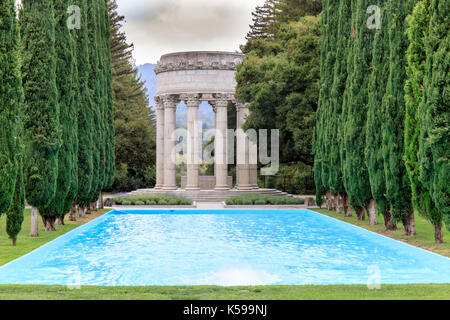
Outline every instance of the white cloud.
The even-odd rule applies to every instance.
[[[118,0],[119,13],[125,16],[127,21],[124,27],[129,42],[133,42],[135,46],[135,57],[137,65],[149,62],[155,63],[161,55],[169,52],[203,50],[234,51],[239,49],[239,45],[244,43],[251,21],[251,13],[262,0]]]

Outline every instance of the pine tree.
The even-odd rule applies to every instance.
[[[340,149],[343,148],[342,141],[342,128],[341,123],[343,98],[347,77],[347,60],[346,51],[348,46],[351,41],[351,33],[348,31],[351,30],[351,8],[348,4],[348,0],[339,0],[339,17],[337,31],[336,63],[334,68],[333,81],[330,93],[331,112],[332,112],[329,125],[331,130],[330,141],[330,162],[329,185],[332,192],[340,195],[343,200],[344,212],[346,216],[351,216],[348,196],[345,191],[342,174],[341,154]]]
[[[383,120],[382,127],[383,151],[386,187],[386,197],[390,205],[391,213],[396,221],[402,221],[407,235],[415,235],[414,213],[412,205],[410,180],[409,180],[404,160],[404,145],[405,109],[404,89],[406,78],[406,52],[408,45],[408,39],[405,33],[406,17],[410,13],[417,0],[399,1],[393,0],[389,0],[389,14],[388,24],[390,56],[389,67],[389,76],[385,95],[383,99]]]
[[[93,177],[93,169],[94,165],[93,158],[93,126],[94,128],[92,105],[92,100],[89,88],[90,65],[89,50],[88,27],[89,23],[87,13],[87,0],[80,0],[81,18],[81,30],[73,30],[76,35],[77,69],[78,77],[77,86],[78,92],[77,96],[79,109],[78,110],[78,190],[75,202],[79,207],[79,212],[83,215],[85,207],[89,206]],[[76,218],[72,213],[71,218],[72,220]]]
[[[319,14],[325,10],[325,0],[278,0],[274,6],[275,10],[274,21],[278,24],[282,24],[287,22],[296,21],[301,17],[305,16],[310,15],[314,16]],[[338,0],[328,2],[330,6],[339,6]]]
[[[390,211],[389,204],[386,198],[386,186],[382,145],[382,135],[381,128],[384,121],[380,108],[386,88],[389,72],[389,44],[387,24],[389,8],[386,1],[380,1],[379,4],[382,11],[381,29],[376,31],[373,49],[372,71],[369,79],[368,96],[368,109],[366,131],[366,146],[365,153],[366,163],[368,170],[371,189],[379,213],[383,214],[385,225],[387,230],[396,230],[396,225],[392,218]]]
[[[125,18],[117,14],[117,4],[115,0],[108,1],[111,32],[111,49],[112,81],[114,105],[114,126],[113,131],[114,137],[115,167],[120,168],[125,168],[125,177],[114,181],[113,189],[118,190],[135,189],[145,182],[147,173],[155,163],[156,159],[155,149],[156,143],[156,126],[154,110],[149,108],[149,101],[144,84],[140,79],[137,69],[133,64],[132,55],[133,45],[127,43],[125,34],[121,29]]]
[[[449,89],[450,49],[449,33],[450,27],[450,9],[447,1],[440,1],[432,0],[430,9],[431,17],[429,28],[425,39],[426,55],[426,62],[424,82],[424,98],[419,107],[420,137],[419,142],[420,179],[424,186],[429,192],[436,207],[443,215],[446,226],[450,230],[450,195],[449,176],[450,168],[448,160],[448,150],[450,150],[449,127],[449,121],[450,117],[448,87]],[[440,227],[435,224],[435,228]]]
[[[19,134],[18,129],[18,112],[20,107],[22,96],[22,91],[19,60],[19,32],[16,19],[16,14],[14,4],[14,0],[9,0],[0,2],[0,215],[8,211],[12,203],[16,182],[17,171],[19,166],[17,162],[17,139]]]
[[[11,207],[7,214],[7,233],[9,237],[12,241],[12,245],[16,247],[17,237],[20,232],[22,228],[22,224],[24,219],[25,201],[25,194],[24,189],[23,178],[22,153],[18,157],[19,167],[17,171],[16,184],[14,193],[13,200]],[[20,138],[19,143],[21,144],[22,142]]]
[[[347,117],[345,125],[344,147],[346,151],[345,160],[343,163],[347,177],[346,189],[350,199],[350,204],[354,207],[359,219],[364,219],[364,207],[366,208],[371,225],[377,224],[376,218],[375,207],[371,192],[368,173],[364,155],[366,142],[365,131],[367,120],[368,88],[368,81],[372,59],[372,52],[374,36],[375,32],[367,27],[367,8],[370,4],[370,0],[357,0],[355,8],[354,28],[352,31],[355,37],[353,53],[353,60],[349,62],[353,64],[353,69],[348,76],[348,98],[346,102]]]
[[[56,84],[55,26],[53,0],[22,0],[23,8],[20,13],[20,28],[22,36],[22,66],[23,86],[25,97],[24,120],[24,140],[25,144],[24,161],[24,172],[25,190],[27,202],[32,206],[32,223],[30,236],[38,236],[38,207],[45,207],[52,201],[55,195],[58,172],[58,154],[61,144],[61,129],[59,118],[58,94]]]
[[[254,39],[265,39],[274,37],[274,26],[275,4],[278,0],[265,0],[264,6],[257,6],[255,10],[252,14],[253,18],[252,19],[253,23],[250,27],[250,30],[246,37],[247,40]]]
[[[68,6],[71,2],[67,0],[53,0],[54,4],[56,26],[55,30],[56,48],[56,72],[58,76],[56,79],[56,83],[58,91],[58,101],[60,112],[59,118],[62,130],[62,145],[58,157],[58,171],[57,186],[54,198],[50,204],[39,208],[40,213],[44,222],[44,227],[45,231],[56,231],[54,224],[58,217],[62,217],[65,213],[65,200],[70,190],[74,162],[74,136],[76,132],[77,123],[73,121],[73,109],[77,107],[74,105],[73,78],[75,62],[73,51],[73,40],[70,30],[67,26],[67,19],[66,14]]]

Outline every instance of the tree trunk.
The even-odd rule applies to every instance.
[[[104,206],[103,195],[101,192],[98,203],[97,204],[98,209],[104,209]]]
[[[77,208],[75,204],[75,202],[73,202],[71,211],[70,212],[69,217],[69,221],[76,221],[77,217],[76,218],[77,214]]]
[[[414,212],[407,217],[402,220],[407,237],[408,236],[412,236],[416,235],[415,225]]]
[[[337,194],[334,194],[334,209],[336,214],[339,214],[340,213],[340,209],[341,205],[340,197],[339,193],[335,193]]]
[[[326,193],[326,202],[327,210],[330,211],[332,210],[332,204],[333,200],[332,199],[332,195],[331,190],[328,190]]]
[[[443,243],[443,233],[442,224],[441,226],[437,226],[434,222],[432,222],[434,230],[435,242],[438,243]]]
[[[34,207],[32,207],[31,220],[30,237],[39,237],[38,226],[38,216],[39,218],[38,208]]]
[[[367,204],[365,208],[367,212],[367,214],[369,218],[369,224],[372,225],[378,225],[378,223],[376,213],[376,204],[374,199],[371,199]]]
[[[393,231],[397,230],[397,226],[395,222],[393,220],[389,210],[383,215],[384,217],[384,221],[386,229],[386,230]]]
[[[56,219],[55,217],[46,217],[42,216],[42,218],[44,226],[44,231],[47,232],[56,231],[55,227],[54,226]]]
[[[365,221],[364,207],[360,206],[354,206],[354,209],[357,215],[358,219],[358,220],[363,221]]]
[[[345,217],[352,217],[352,213],[351,208],[349,202],[349,198],[346,192],[343,197],[343,204]]]
[[[55,223],[56,226],[60,226],[64,225],[64,217],[65,216],[56,218]]]
[[[12,246],[16,247],[17,243],[17,238],[12,238]]]
[[[86,216],[86,207],[80,205],[79,207],[78,205],[78,217],[81,218],[85,218]]]

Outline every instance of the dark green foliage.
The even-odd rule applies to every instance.
[[[16,179],[18,167],[17,158],[17,139],[19,134],[18,125],[21,120],[18,116],[20,106],[22,99],[22,92],[19,59],[19,33],[14,6],[14,0],[0,1],[0,215],[7,212],[11,205],[16,183]]]
[[[305,202],[303,198],[296,198],[284,196],[270,196],[258,194],[241,194],[243,195],[234,196],[226,200],[226,205],[299,205]]]
[[[154,110],[149,108],[149,102],[144,84],[140,79],[132,60],[132,45],[127,44],[125,33],[120,29],[125,17],[117,15],[117,6],[116,1],[109,1],[109,15],[111,31],[112,80],[114,104],[114,128],[110,128],[115,135],[115,144],[111,146],[115,148],[115,181],[112,189],[119,191],[129,191],[140,188],[153,186],[155,182],[155,174],[154,165],[156,161],[156,124]]]
[[[47,206],[54,199],[58,172],[58,154],[61,144],[61,127],[59,121],[58,93],[56,83],[55,32],[55,24],[53,4],[53,0],[22,0],[23,9],[20,13],[20,25],[23,49],[22,54],[22,66],[23,86],[25,97],[24,120],[24,140],[25,144],[24,163],[24,177],[26,197],[29,204],[35,207]]]
[[[353,63],[353,67],[348,76],[347,86],[348,96],[345,107],[347,114],[346,122],[341,124],[345,126],[344,145],[345,150],[344,173],[346,176],[346,191],[349,196],[351,205],[363,207],[372,198],[367,167],[364,159],[365,145],[366,142],[365,129],[367,117],[368,93],[368,83],[372,58],[372,48],[375,32],[367,27],[367,20],[368,16],[366,12],[367,8],[371,3],[369,0],[357,0],[354,9],[353,28],[355,36],[354,46],[352,54],[353,60],[349,63]]]
[[[400,1],[388,0],[389,14],[388,25],[390,54],[389,69],[389,76],[385,95],[383,99],[383,115],[382,132],[384,165],[386,177],[386,197],[390,203],[391,213],[395,220],[402,221],[408,234],[413,234],[414,230],[409,230],[407,221],[413,213],[411,194],[411,188],[404,161],[404,140],[405,114],[406,110],[404,96],[404,89],[406,77],[406,52],[408,45],[408,40],[405,32],[406,20],[406,16],[411,12],[416,0]]]
[[[450,228],[450,179],[449,175],[450,169],[448,158],[450,147],[449,123],[450,115],[449,87],[450,49],[449,31],[450,27],[450,7],[447,1],[440,1],[432,0],[430,9],[431,17],[429,29],[425,41],[427,59],[426,63],[424,83],[424,98],[419,107],[418,113],[420,121],[420,179],[424,186],[429,192],[437,208],[443,215],[447,228]]]
[[[365,158],[369,176],[371,191],[379,213],[386,215],[389,209],[389,204],[386,198],[386,187],[383,152],[382,145],[382,135],[381,128],[384,121],[381,107],[386,87],[389,74],[389,47],[387,23],[389,8],[386,4],[387,1],[380,1],[379,5],[382,11],[381,29],[377,30],[375,36],[373,49],[372,72],[371,71],[368,87],[368,107],[367,116],[366,135]]]
[[[78,179],[78,190],[76,202],[79,205],[85,206],[89,204],[89,197],[91,189],[93,177],[93,152],[92,148],[93,140],[93,126],[92,101],[89,89],[89,45],[88,36],[87,1],[80,0],[81,16],[81,30],[74,30],[77,42],[77,56],[78,88]]]
[[[192,200],[186,198],[168,194],[146,194],[142,195],[127,195],[114,198],[114,203],[117,205],[145,205],[143,204],[152,205],[192,205]]]
[[[74,159],[75,149],[74,142],[76,138],[77,128],[77,123],[74,118],[76,106],[73,81],[75,63],[73,51],[74,48],[72,36],[66,22],[67,20],[66,12],[68,7],[71,2],[67,0],[54,0],[54,5],[56,26],[55,30],[56,72],[57,74],[56,83],[58,91],[58,101],[60,112],[59,118],[62,130],[62,145],[58,157],[58,171],[57,186],[54,198],[49,205],[39,208],[41,216],[54,219],[65,214],[65,201],[71,187],[74,167]]]

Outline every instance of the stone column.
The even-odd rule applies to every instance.
[[[173,95],[168,95],[163,97],[164,101],[164,181],[163,190],[173,190],[177,189],[176,180],[176,156],[175,152],[176,140],[175,132],[176,128],[176,107],[178,102],[178,98]]]
[[[253,189],[250,179],[249,151],[249,140],[242,128],[244,124],[249,113],[248,107],[244,104],[239,102],[236,104],[237,116],[237,156],[236,155],[237,163],[236,161],[237,189],[240,190],[249,190]]]
[[[227,152],[227,110],[228,102],[231,98],[226,95],[219,94],[216,97],[215,105],[216,117],[215,153],[215,162],[216,190],[228,190],[229,188],[227,181],[228,175]]]
[[[155,97],[156,106],[157,112],[157,137],[156,152],[157,150],[156,159],[157,164],[156,167],[156,182],[155,189],[162,189],[164,184],[164,155],[165,151],[164,140],[164,103],[160,97]]]
[[[187,153],[187,179],[186,190],[200,190],[199,183],[199,117],[198,113],[200,101],[199,100],[199,95],[193,94],[185,97],[185,101],[187,105],[188,109],[188,130]]]

